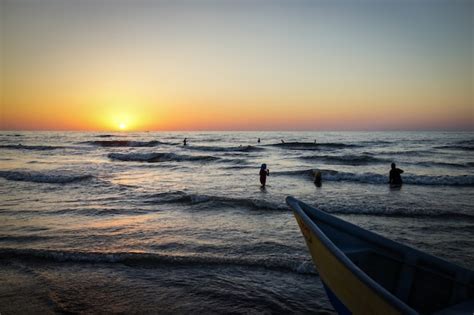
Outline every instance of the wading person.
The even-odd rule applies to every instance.
[[[269,177],[269,168],[268,170],[266,164],[262,164],[261,166],[260,173],[260,182],[262,186],[260,187],[264,188],[266,184],[266,179],[268,175]]]
[[[389,184],[392,186],[401,186],[402,184],[402,180],[401,175],[404,171],[398,168],[396,168],[396,164],[394,163],[391,164],[391,169],[389,175]]]

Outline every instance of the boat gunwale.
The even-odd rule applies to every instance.
[[[378,295],[388,303],[404,314],[419,314],[415,310],[402,301],[370,277],[362,270],[353,263],[342,250],[337,247],[329,238],[311,219],[301,207],[300,202],[310,208],[310,206],[300,201],[293,197],[289,196],[286,199],[287,204],[295,211],[316,235],[326,248],[347,268],[360,280],[370,288]],[[327,216],[326,219],[336,219],[362,230],[372,234],[372,232],[361,229],[361,228],[325,213],[318,209],[311,207],[313,209]],[[382,237],[374,233],[375,236]],[[395,242],[395,244],[402,245]]]
[[[417,249],[403,244],[387,238],[383,236],[360,227],[347,221],[341,219],[333,215],[309,205],[293,197],[289,196],[288,198],[294,199],[298,204],[301,204],[310,209],[318,216],[318,219],[338,229],[350,229],[349,233],[365,241],[386,249],[393,251],[394,249],[403,253],[405,257],[409,255],[417,257],[417,261],[429,261],[443,268],[448,273],[457,274],[455,273],[470,274],[470,280],[466,282],[462,282],[450,277],[450,279],[454,282],[465,285],[470,286],[467,282],[474,279],[474,275],[472,271],[464,267],[452,263],[448,261]],[[401,262],[405,264],[412,265],[407,262],[402,260]],[[449,278],[445,275],[437,273],[440,276]],[[417,268],[424,269],[420,266],[416,265]],[[301,207],[302,212],[307,213]],[[391,259],[395,260],[397,259],[391,256]]]
[[[293,197],[290,196],[286,199],[290,198],[294,199],[298,205],[301,204],[310,209],[323,222],[338,229],[350,229],[349,233],[364,241],[386,249],[390,251],[397,250],[404,254],[404,257],[416,257],[416,262],[429,262],[442,268],[446,273],[459,274],[467,275],[467,279],[464,281],[460,281],[454,277],[450,277],[445,274],[431,270],[429,271],[436,274],[439,276],[449,279],[455,283],[469,287],[473,287],[469,282],[474,280],[474,272],[464,267],[455,264],[443,259],[414,248],[392,240],[378,234],[362,228],[356,225],[341,219],[333,215],[309,205]],[[389,258],[405,264],[420,269],[426,269],[418,264],[409,263],[405,260],[399,260],[394,257]],[[306,214],[305,210],[300,207],[302,211]],[[334,243],[328,238],[333,245]],[[325,236],[325,233],[321,231]]]

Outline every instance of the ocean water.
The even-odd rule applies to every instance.
[[[372,231],[471,269],[474,265],[474,133],[408,132],[204,132],[90,133],[68,132],[0,132],[0,314],[72,312],[100,313],[109,312],[154,313],[333,313],[293,216],[284,200],[291,195]],[[402,189],[390,189],[387,184],[391,161],[404,171]],[[266,189],[261,189],[258,174],[261,163],[266,163],[270,171]],[[314,186],[312,175],[315,169],[322,170],[322,187]],[[188,146],[181,145],[187,136]]]

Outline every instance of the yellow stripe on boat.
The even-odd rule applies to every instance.
[[[317,268],[320,277],[345,306],[355,314],[401,314],[401,312],[394,308],[383,299],[373,290],[366,285],[341,263],[317,237],[311,231],[305,224],[300,216],[294,213],[296,219],[304,236],[312,257],[312,259]]]

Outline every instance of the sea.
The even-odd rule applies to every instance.
[[[80,132],[36,132],[0,131],[0,314],[39,313],[145,313],[174,314],[178,313],[235,314],[305,313],[334,314],[291,210],[285,203],[285,197],[291,196],[371,231],[470,269],[474,269],[474,133],[470,132]],[[388,175],[392,161],[402,170],[403,186],[397,189],[389,188]],[[261,163],[266,163],[270,173],[263,190],[258,179]],[[316,170],[322,173],[322,186],[316,187],[313,177]]]

